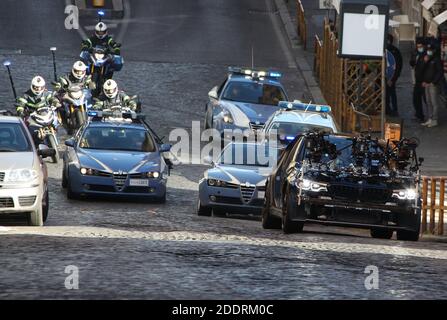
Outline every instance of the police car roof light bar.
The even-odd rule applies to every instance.
[[[281,109],[288,110],[300,110],[312,112],[328,113],[331,112],[331,107],[327,105],[308,104],[300,102],[295,102],[281,101],[277,104]]]

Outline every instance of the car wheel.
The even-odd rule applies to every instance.
[[[393,235],[393,230],[384,229],[372,228],[370,231],[371,237],[381,239],[391,239]]]
[[[200,216],[211,216],[212,214],[212,208],[208,207],[202,205],[200,199],[198,199],[197,204],[197,215]]]
[[[298,221],[291,221],[289,213],[293,210],[302,210],[302,205],[300,206],[299,207],[293,204],[293,201],[290,201],[290,195],[288,194],[285,198],[283,204],[282,223],[282,229],[285,234],[288,234],[302,232],[304,226],[304,222]]]
[[[47,222],[46,221],[48,217],[49,209],[49,192],[47,188],[46,190],[43,197],[42,202],[43,220],[43,222]]]
[[[67,181],[67,198],[71,200],[76,200],[80,198],[80,196],[79,194],[72,191],[71,185],[70,181]]]
[[[226,217],[226,210],[223,209],[213,208],[212,211],[213,216],[215,217],[219,217],[221,218]]]
[[[62,176],[62,188],[66,189],[68,184],[68,180],[66,175],[66,171],[67,170],[63,169]]]
[[[157,198],[156,201],[158,203],[162,204],[166,203],[167,193],[165,192],[163,196]]]
[[[262,227],[265,229],[281,229],[281,219],[275,217],[270,214],[270,200],[269,196],[266,195],[266,199],[262,210]]]
[[[30,225],[33,226],[43,226],[43,209],[42,204],[39,209],[35,211],[30,214]]]
[[[419,210],[417,214],[415,219],[416,223],[412,231],[402,230],[398,230],[396,231],[396,235],[398,240],[409,241],[418,241],[419,239],[421,220],[421,211]],[[421,204],[419,201],[418,205],[420,208]]]

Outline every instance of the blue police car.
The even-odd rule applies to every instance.
[[[160,202],[166,202],[166,186],[169,167],[166,163],[162,153],[169,151],[171,146],[167,144],[162,144],[147,124],[133,113],[130,117],[112,118],[105,117],[96,111],[91,120],[78,130],[74,137],[66,141],[67,150],[63,157],[63,164],[62,184],[67,190],[67,198],[74,199],[84,196],[110,196],[123,198],[130,197],[139,197]]]
[[[205,125],[205,129],[214,128],[218,130],[223,140],[230,141],[234,138],[234,130],[239,129],[243,132],[243,136],[247,136],[263,128],[265,122],[273,113],[279,109],[278,104],[281,101],[288,100],[286,92],[279,80],[281,74],[275,71],[257,70],[245,68],[230,67],[227,79],[219,86],[214,87],[209,93],[209,101],[206,106]]]

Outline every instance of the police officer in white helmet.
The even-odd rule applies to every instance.
[[[132,111],[136,111],[137,107],[137,103],[129,96],[122,90],[120,91],[117,84],[115,80],[110,79],[105,81],[103,85],[103,91],[92,108],[97,109],[109,109],[114,106],[120,106],[123,108],[128,108],[132,110]]]

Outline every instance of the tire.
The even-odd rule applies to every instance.
[[[213,216],[216,217],[222,218],[226,217],[226,211],[222,209],[214,208],[213,207],[212,212]]]
[[[416,224],[414,227],[414,231],[401,230],[397,230],[396,232],[397,240],[410,241],[418,241],[419,239],[420,230],[421,222],[421,211],[419,210],[416,216]],[[419,200],[418,207],[419,205],[420,208],[421,204]]]
[[[162,204],[166,203],[166,197],[167,193],[165,192],[163,196],[157,198],[156,201],[157,203]]]
[[[66,174],[65,169],[63,169],[62,176],[62,188],[66,189],[68,185],[68,180]]]
[[[49,209],[49,192],[47,188],[44,194],[44,199],[42,200],[43,222],[47,222],[46,221],[48,217]]]
[[[372,228],[370,231],[371,237],[379,239],[391,239],[393,235],[394,230],[382,229],[376,228]]]
[[[80,196],[79,194],[72,191],[71,184],[69,180],[67,182],[67,198],[71,200],[76,200],[80,198]]]
[[[275,217],[270,214],[270,199],[267,195],[262,212],[262,225],[263,229],[281,229],[281,219]]]
[[[40,208],[36,211],[32,212],[30,215],[30,225],[33,226],[43,226],[43,209],[41,205]]]
[[[417,231],[398,230],[397,230],[396,232],[397,238],[397,240],[408,241],[418,241],[419,239],[419,230]]]
[[[302,210],[302,205],[298,207],[293,205],[293,203],[290,199],[290,194],[288,191],[283,204],[283,212],[281,221],[282,229],[285,235],[286,234],[297,233],[302,232],[304,226],[304,222],[298,221],[294,221],[290,220],[289,212],[293,210]]]
[[[203,207],[201,203],[199,198],[197,202],[197,215],[200,216],[206,216],[210,217],[212,214],[212,208],[204,206]]]
[[[83,125],[84,121],[84,117],[81,111],[79,109],[75,111],[76,123],[77,121],[76,126],[77,124],[76,129],[80,128]]]
[[[52,158],[52,162],[56,164],[59,162],[59,153],[56,141],[54,136],[53,135],[49,135],[48,137],[49,147],[55,150],[55,155],[50,158]]]

